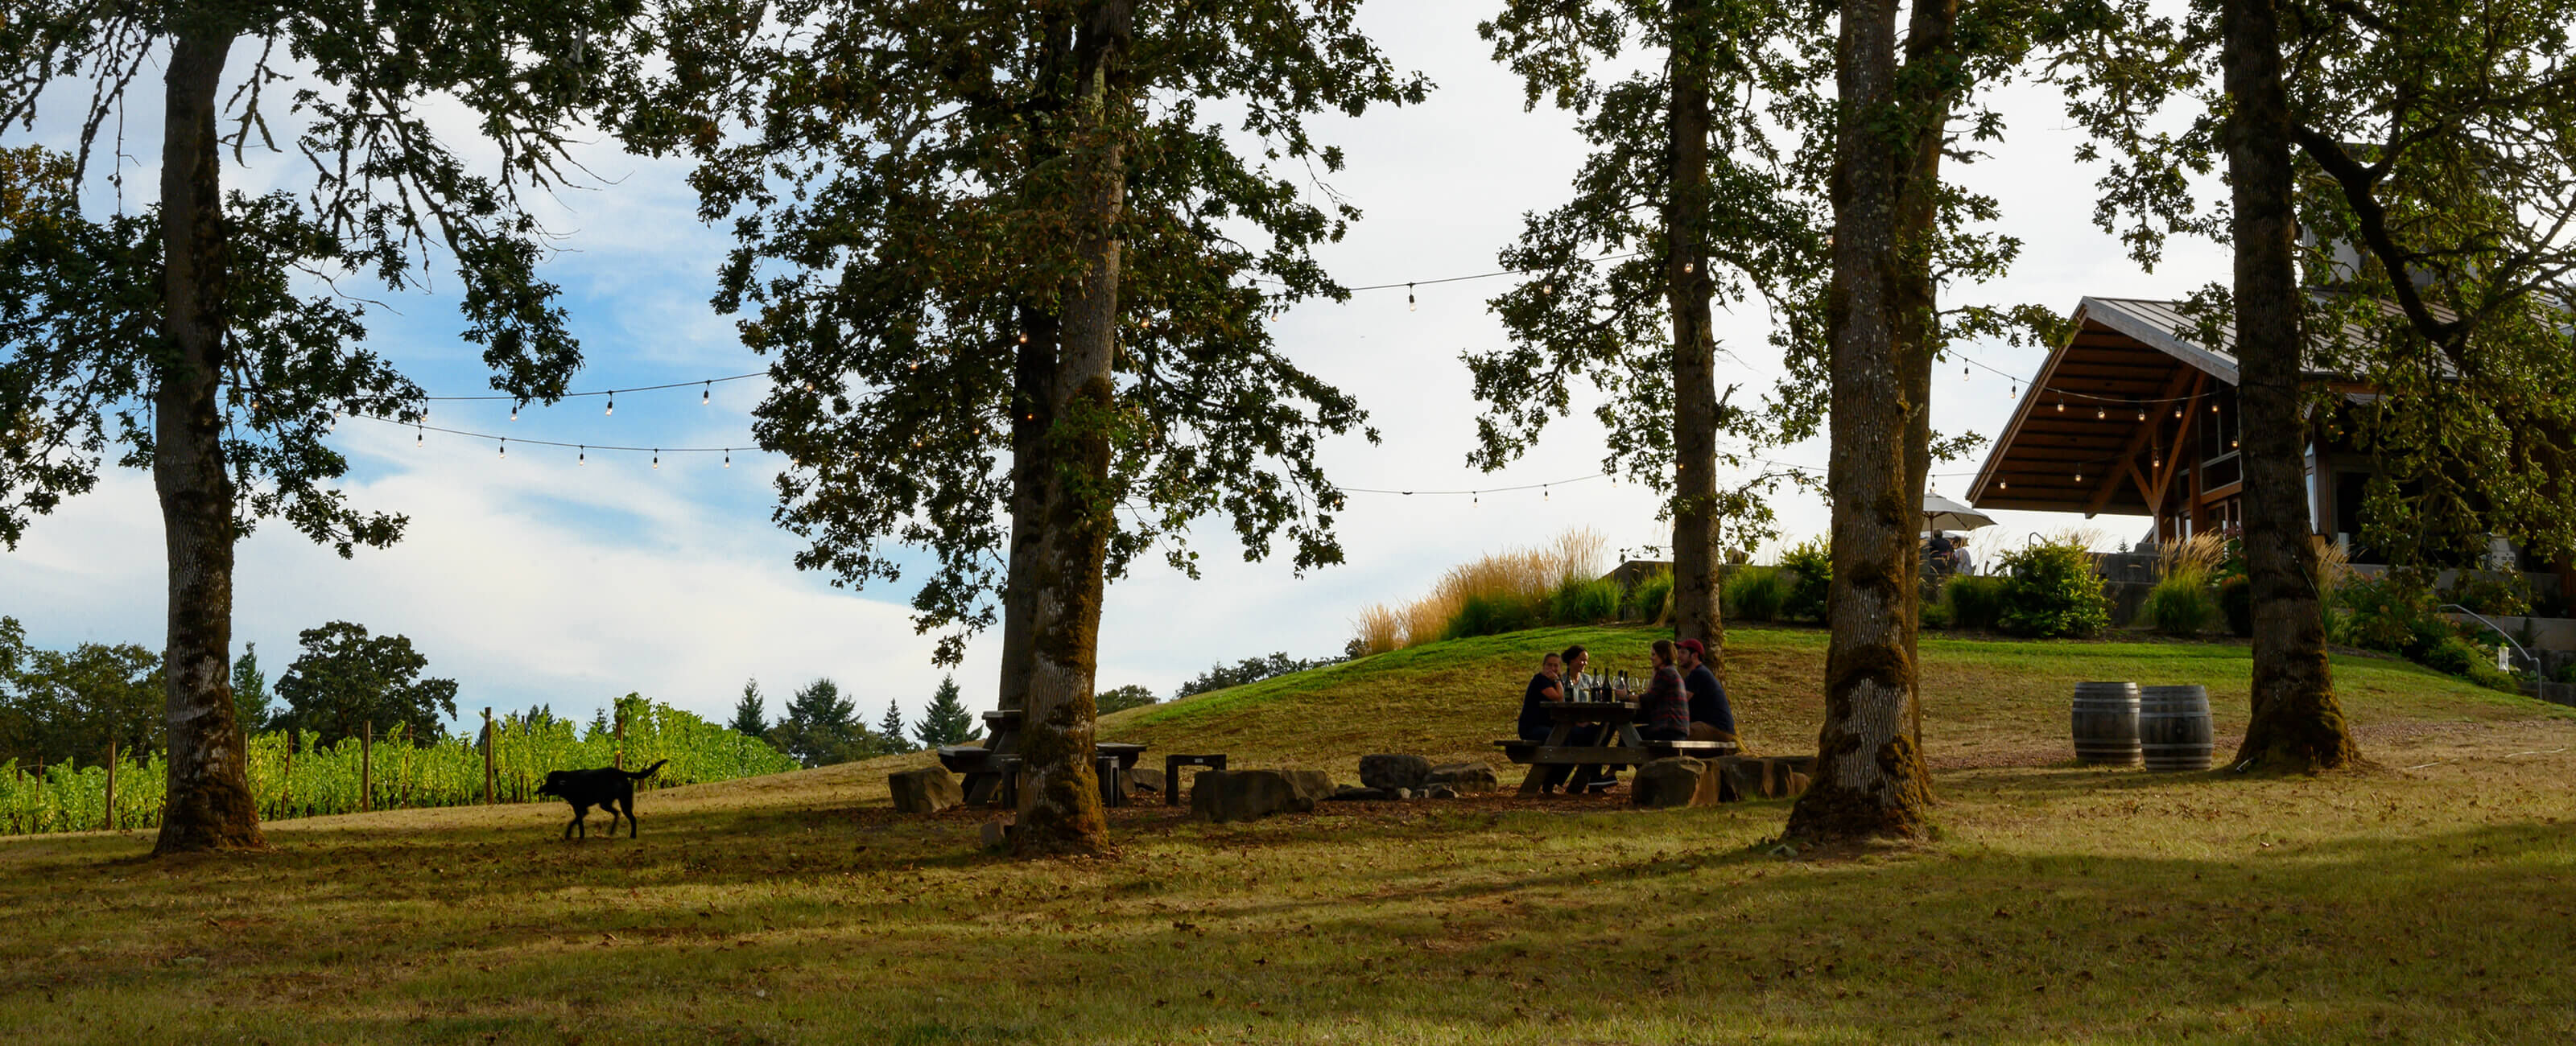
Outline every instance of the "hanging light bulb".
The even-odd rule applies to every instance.
[[[724,468],[730,469],[730,460],[729,447],[724,454]]]
[[[2107,412],[2105,407],[2097,406],[2096,416],[2099,421],[2107,418]]]
[[[2065,402],[2062,398],[2055,405],[2057,412],[2062,413],[2065,411]]]
[[[502,438],[498,445],[498,456],[506,458],[506,438]]]
[[[2174,408],[2173,415],[2175,419],[2182,419],[2184,411],[2182,407],[2178,405]]]
[[[1962,371],[1962,375],[1963,381],[1968,381],[1971,377],[1969,368],[1963,364]]]
[[[2012,384],[2008,390],[2008,400],[2013,399],[2017,399],[2018,395],[2018,388],[2017,381]]]
[[[604,416],[613,416],[614,406],[614,393],[612,389],[609,393],[606,400],[606,407],[604,412]]]
[[[1549,500],[1549,488],[1544,484],[1542,488],[1543,492],[1543,500]]]
[[[1414,290],[1414,284],[1407,283],[1408,293],[1407,299],[1409,311],[1418,311]]]
[[[2084,478],[2079,464],[2074,474],[2074,482],[2081,484]]]
[[[659,467],[658,447],[653,450],[652,467],[657,471]]]
[[[416,449],[425,445],[425,433],[416,428]]]
[[[1029,336],[1025,331],[1017,335],[1017,343],[1024,345],[1029,342]]]
[[[1998,478],[1998,490],[2008,490],[2009,486],[2008,479]]]
[[[577,466],[586,466],[586,445],[578,448],[577,457]]]
[[[702,389],[702,406],[711,404],[711,381],[708,381]]]
[[[514,404],[509,420],[513,422],[518,421],[519,408]]]
[[[1689,262],[1685,262],[1682,268],[1683,273],[1687,275],[1692,274],[1695,270],[1695,263]]]
[[[2141,406],[2138,411],[2138,421],[2144,423],[2147,419],[2147,411]]]

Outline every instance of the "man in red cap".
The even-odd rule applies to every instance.
[[[1676,644],[1678,666],[1684,675],[1683,685],[1688,695],[1691,740],[1737,741],[1734,717],[1722,685],[1706,662],[1705,646],[1697,639],[1685,639]]]

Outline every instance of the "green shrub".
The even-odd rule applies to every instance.
[[[2221,579],[2216,588],[2217,601],[2230,633],[2241,638],[2251,637],[2253,631],[2250,580],[2241,573]]]
[[[1668,569],[1650,574],[1639,580],[1629,593],[1629,608],[1638,619],[1652,622],[1663,620],[1669,610],[1673,579]]]
[[[2530,586],[2520,574],[2497,575],[2463,570],[2456,578],[2452,586],[2438,594],[2438,602],[2457,604],[2473,612],[2491,616],[2521,616],[2529,613],[2532,605]]]
[[[2006,574],[1998,626],[2008,634],[2035,638],[2088,637],[2109,624],[2110,606],[2102,579],[2094,573],[2092,556],[2082,543],[2071,539],[2057,539],[2006,552],[1998,558]]]
[[[2205,573],[2196,569],[2177,569],[2155,585],[2146,598],[2142,609],[2156,630],[2168,635],[2188,638],[2196,636],[2216,623],[2220,616],[2220,608],[2208,586]]]
[[[1444,634],[1446,640],[1498,634],[1525,629],[1539,624],[1539,616],[1526,600],[1504,595],[1474,594],[1464,598]]]
[[[2486,665],[2492,670],[2492,655],[2461,637],[2455,635],[2444,637],[2429,644],[2417,660],[2426,667],[2448,674],[2468,677],[2477,666]]]
[[[1827,614],[1827,601],[1832,579],[1831,547],[1826,539],[1817,537],[1788,548],[1781,554],[1779,567],[1793,576],[1787,585],[1778,616],[1783,619],[1823,622]]]
[[[1987,631],[1996,629],[2003,606],[2006,578],[1998,576],[1966,576],[1950,578],[1944,587],[1942,601],[1951,627]]]
[[[1551,597],[1550,623],[1561,625],[1586,625],[1610,622],[1619,616],[1622,591],[1616,582],[1603,578],[1580,579],[1568,578]]]
[[[2455,635],[2455,628],[2433,611],[2434,599],[2426,587],[2414,580],[2394,573],[2377,578],[2352,580],[2337,588],[2333,599],[2352,615],[2343,623],[2343,641],[2354,646],[2396,654],[2421,662],[2426,653],[2444,638]]]
[[[1747,566],[1738,568],[1726,581],[1722,591],[1723,608],[1728,619],[1767,622],[1776,620],[1781,612],[1787,592],[1787,585],[1778,568],[1765,566]]]
[[[1918,623],[1920,628],[1946,630],[1952,626],[1952,616],[1949,606],[1943,601],[1929,601],[1919,605],[1919,619]]]

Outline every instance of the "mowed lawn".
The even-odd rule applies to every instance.
[[[560,843],[561,806],[402,811],[271,824],[272,853],[151,862],[144,833],[0,839],[0,1033],[10,1041],[991,1042],[1699,1043],[1745,1041],[2567,1041],[2576,1037],[2576,798],[2576,721],[2560,708],[2468,687],[2390,660],[2338,658],[2337,678],[2374,768],[2316,779],[2078,769],[2064,762],[2065,699],[2072,682],[2100,678],[2209,685],[2226,734],[2242,727],[2246,664],[2243,646],[1927,640],[1927,740],[1941,763],[1938,837],[1922,845],[1821,858],[1775,847],[1787,801],[1641,813],[1596,798],[1339,805],[1247,825],[1199,826],[1157,805],[1114,811],[1116,858],[1023,863],[976,849],[976,813],[901,818],[887,809],[882,775],[904,759],[645,794],[642,838]],[[1385,750],[1466,757],[1503,732],[1534,653],[1580,638],[1617,665],[1641,666],[1644,631],[1583,629],[1441,644],[1111,718],[1104,732],[1166,751],[1226,751],[1244,765],[1309,764],[1350,778],[1358,755]],[[1731,635],[1732,692],[1758,746],[1791,752],[1814,730],[1821,633],[1742,629]]]

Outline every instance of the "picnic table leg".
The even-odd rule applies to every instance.
[[[1534,752],[1531,766],[1518,793],[1525,795],[1540,794],[1544,786],[1545,775],[1551,766],[1538,760],[1538,753]],[[1554,724],[1541,747],[1556,747],[1565,744],[1573,725],[1570,720],[1561,720]]]

